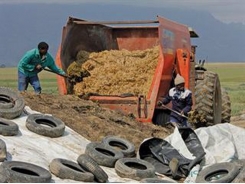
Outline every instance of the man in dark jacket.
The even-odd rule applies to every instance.
[[[182,114],[183,115],[188,116],[188,112],[191,111],[192,107],[192,92],[184,87],[185,81],[183,77],[178,74],[177,75],[174,81],[175,85],[175,87],[171,88],[167,96],[161,101],[159,101],[157,102],[158,106],[162,106],[162,104],[166,105],[167,104],[171,101],[172,101],[172,109]],[[171,122],[174,126],[181,127],[185,127],[189,126],[187,120],[187,118],[183,117],[178,114],[174,112],[171,112],[170,117],[170,124]]]

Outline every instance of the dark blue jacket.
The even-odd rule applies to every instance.
[[[162,101],[163,104],[165,105],[172,101],[172,109],[178,112],[179,112],[183,111],[185,116],[189,115],[187,113],[192,110],[191,109],[193,104],[192,101],[192,94],[190,90],[186,89],[183,90],[185,91],[179,91],[174,87],[175,88],[171,88],[168,94]],[[170,116],[172,116],[179,120],[180,122],[184,119],[182,117],[177,114],[173,112],[171,112]]]

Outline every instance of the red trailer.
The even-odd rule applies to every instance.
[[[185,87],[189,88],[194,93],[193,98],[194,104],[193,108],[197,107],[199,111],[203,112],[207,115],[208,121],[212,124],[221,122],[221,109],[222,105],[220,85],[218,75],[211,72],[206,71],[205,68],[199,66],[195,68],[196,64],[193,57],[191,42],[190,38],[199,36],[189,27],[158,16],[156,21],[123,21],[101,22],[93,22],[70,17],[66,25],[63,29],[62,40],[57,54],[56,61],[57,65],[66,71],[68,67],[76,58],[77,53],[81,50],[85,50],[89,52],[99,52],[105,50],[118,50],[125,49],[130,51],[137,50],[144,50],[159,45],[160,49],[158,63],[149,91],[147,95],[131,96],[90,96],[90,100],[98,102],[101,106],[122,112],[125,114],[131,114],[137,118],[139,122],[152,122],[163,125],[169,113],[168,109],[163,109],[156,106],[156,102],[163,96],[167,94],[170,88],[173,87],[173,81],[176,74],[178,73],[184,77],[186,82]],[[63,77],[58,77],[59,90],[60,94],[69,94],[71,90],[70,84]],[[211,100],[207,98],[204,91],[205,85],[210,89]],[[195,96],[202,97],[197,103]],[[211,102],[207,110],[206,101]],[[213,85],[209,85],[211,79]],[[202,89],[195,89],[196,86]]]

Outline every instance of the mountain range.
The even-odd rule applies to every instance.
[[[69,16],[87,20],[102,21],[138,20],[156,20],[158,15],[180,23],[185,24],[191,27],[198,33],[199,37],[192,40],[192,44],[197,45],[197,59],[204,59],[209,62],[241,62],[245,61],[245,36],[245,25],[241,23],[234,23],[226,24],[214,18],[210,13],[203,11],[198,11],[193,9],[171,8],[149,7],[127,6],[107,4],[96,4],[91,3],[81,4],[36,4],[0,4],[0,41],[1,45],[0,50],[0,65],[15,66],[26,51],[36,47],[40,41],[46,41],[50,46],[50,53],[55,57],[59,45],[61,40],[62,27],[66,24]]]

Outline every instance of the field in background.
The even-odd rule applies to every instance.
[[[232,116],[242,114],[245,112],[245,63],[209,63],[204,66],[209,70],[218,73],[222,87],[224,87],[229,94],[231,100]]]
[[[208,63],[204,66],[209,70],[218,73],[221,81],[221,86],[225,88],[229,94],[231,99],[232,115],[237,115],[245,113],[245,63]],[[17,89],[17,68],[0,68],[0,86],[11,87],[9,88]],[[47,93],[58,94],[58,90],[56,78],[55,74],[44,71],[39,74],[41,84],[43,89],[43,93]],[[28,91],[33,91],[32,86],[29,86]]]
[[[39,75],[40,80],[42,88],[43,93],[56,94],[58,94],[58,90],[56,78],[56,75],[52,73],[46,71],[42,71]],[[18,89],[17,84],[18,86],[17,79],[17,68],[0,68],[0,86],[3,86],[15,89]],[[33,90],[32,86],[28,86],[28,91],[33,91]]]

